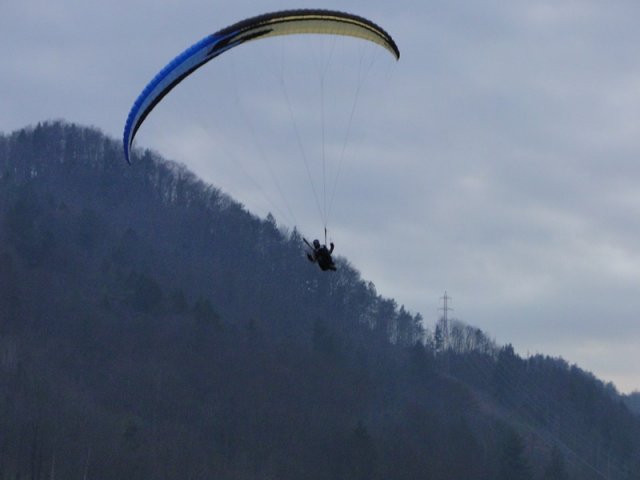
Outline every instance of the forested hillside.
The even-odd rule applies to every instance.
[[[384,297],[344,259],[338,259],[338,272],[323,273],[305,259],[299,234],[280,229],[272,219],[260,220],[218,189],[200,181],[185,168],[143,151],[129,168],[123,160],[120,143],[93,129],[56,121],[0,136],[0,479],[104,479],[451,479],[640,479],[640,418],[629,410],[636,397],[625,398],[587,372],[552,357],[520,358],[510,346],[498,346],[479,330],[458,322],[425,325],[422,318]]]

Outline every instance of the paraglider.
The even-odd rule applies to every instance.
[[[319,240],[315,239],[311,245],[307,240],[303,238],[304,241],[310,249],[310,250],[306,255],[309,261],[313,263],[317,263],[322,271],[336,271],[336,267],[331,255],[334,249],[334,243],[330,241],[330,249],[324,244],[321,245]]]
[[[130,165],[132,158],[132,146],[137,133],[147,117],[163,98],[182,81],[205,64],[231,49],[247,42],[277,36],[304,34],[317,34],[354,37],[379,45],[388,51],[396,60],[400,57],[399,49],[390,35],[379,26],[367,19],[356,15],[337,11],[318,9],[300,9],[268,13],[243,20],[205,37],[178,55],[159,72],[145,87],[134,102],[127,117],[123,135],[124,158]],[[336,270],[331,255],[333,244],[330,251],[325,245],[318,258],[315,249],[311,248],[313,257],[323,270]]]

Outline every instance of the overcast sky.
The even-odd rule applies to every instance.
[[[297,59],[311,48],[314,63],[324,53],[306,40],[273,48],[255,42],[230,53],[188,85],[178,87],[140,130],[136,145],[183,163],[263,217],[270,210],[284,228],[297,224],[307,236],[321,236],[323,201],[330,199],[329,232],[339,254],[345,256],[381,294],[424,316],[428,328],[434,325],[445,289],[453,299],[454,316],[487,332],[500,343],[512,343],[521,355],[541,353],[565,358],[625,391],[640,390],[640,33],[638,0],[460,1],[395,1],[261,2],[209,0],[1,0],[0,17],[0,131],[7,133],[43,120],[61,119],[96,127],[119,140],[130,105],[145,85],[164,64],[199,38],[246,17],[278,9],[309,7],[333,8],[359,14],[381,24],[395,39],[402,53],[398,63],[382,49],[329,45],[331,65],[337,66],[320,91],[326,100],[325,118],[341,118],[325,122],[326,163],[334,162],[326,181],[312,187],[304,165],[318,167],[315,147],[299,147],[319,131],[312,121],[319,114],[295,88],[296,74],[315,70]],[[366,80],[356,95],[347,78],[354,64],[356,75],[366,72]],[[256,73],[260,60],[275,65],[262,76]],[[264,181],[253,162],[274,171]],[[285,100],[289,95],[302,97],[298,107]],[[293,76],[284,89],[277,86],[285,74]],[[344,104],[347,118],[331,109]],[[291,160],[286,168],[278,163],[283,157]]]

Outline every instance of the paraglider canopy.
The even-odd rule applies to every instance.
[[[321,34],[351,36],[375,43],[386,49],[398,60],[400,55],[397,45],[387,32],[371,21],[362,17],[338,11],[315,9],[289,10],[269,13],[246,19],[225,28],[202,39],[177,56],[158,73],[143,90],[134,103],[127,118],[123,136],[124,155],[127,162],[131,164],[131,149],[136,133],[146,118],[157,104],[181,81],[204,64],[230,49],[249,41],[276,36],[296,34]]]

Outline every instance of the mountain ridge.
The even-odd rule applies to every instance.
[[[8,440],[0,446],[0,479],[30,474],[30,478],[83,476],[97,478],[429,478],[632,479],[640,470],[640,419],[631,410],[635,397],[620,395],[612,386],[562,359],[543,356],[519,357],[510,345],[499,346],[478,329],[456,321],[426,329],[421,316],[380,295],[346,259],[339,259],[339,272],[325,276],[305,260],[299,232],[280,231],[272,217],[261,220],[214,186],[206,185],[188,170],[149,151],[140,152],[133,167],[124,164],[120,144],[95,129],[62,122],[47,122],[0,137],[0,423]]]

